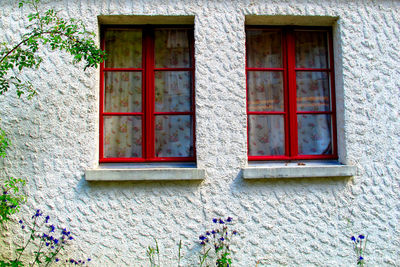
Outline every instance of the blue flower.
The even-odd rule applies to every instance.
[[[220,240],[223,241],[224,241],[224,237],[221,237]]]
[[[69,238],[69,240],[73,240],[74,239],[71,235]]]
[[[222,224],[226,223],[221,219],[219,219],[219,223]]]
[[[200,236],[199,237],[200,240],[205,240],[206,238],[206,237],[202,235]]]
[[[216,223],[218,222],[218,219],[214,218],[213,217],[213,222]]]
[[[58,262],[59,260],[59,258],[56,258],[55,261]]]
[[[231,222],[233,219],[230,217],[228,217],[226,221],[229,222]]]
[[[359,261],[365,260],[364,259],[361,255],[359,258]]]
[[[363,235],[359,235],[358,238],[360,239],[364,239],[366,237]]]
[[[49,246],[50,245],[47,241],[46,244],[46,246]]]
[[[352,241],[356,241],[356,239],[353,235],[351,238]]]
[[[38,217],[42,215],[42,212],[41,214],[40,209],[38,209],[37,211],[36,209],[36,213],[32,216],[32,219],[36,217]]]
[[[58,239],[54,239],[54,243],[57,244],[59,243],[59,240]]]
[[[51,228],[50,232],[54,232],[55,228],[55,227],[56,226],[52,225],[49,227]]]
[[[206,235],[210,235],[210,232],[208,231],[207,230]]]
[[[236,235],[237,233],[237,231],[235,229],[232,233],[232,234]]]
[[[19,223],[22,224],[24,222],[21,220],[19,220]]]
[[[50,218],[51,217],[47,216],[45,218],[45,223],[48,223],[48,221]]]
[[[215,232],[217,231],[213,230],[210,232],[214,235],[217,233]]]

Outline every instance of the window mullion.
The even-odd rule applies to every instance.
[[[298,139],[297,116],[297,108],[296,93],[297,95],[296,88],[296,82],[295,59],[295,46],[294,31],[289,28],[286,32],[287,51],[288,81],[288,95],[289,93],[288,102],[289,111],[288,117],[289,115],[290,147],[290,152],[289,157],[296,157],[298,154]]]
[[[145,78],[145,86],[144,90],[145,96],[145,126],[143,132],[143,144],[145,148],[145,159],[150,159],[154,158],[154,146],[155,142],[154,133],[154,38],[152,30],[147,27],[144,31],[144,40],[145,44],[144,48],[145,62],[145,70],[144,74]]]

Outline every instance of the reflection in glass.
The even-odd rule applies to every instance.
[[[155,30],[155,68],[168,68],[187,67],[191,67],[189,39],[190,30],[180,29],[164,29],[160,30]]]
[[[107,59],[105,62],[105,68],[142,68],[142,30],[126,29],[123,30],[107,30],[105,33],[105,50],[107,54]]]
[[[142,157],[142,122],[140,116],[105,116],[104,119],[104,158],[111,158],[118,157],[116,158]]]
[[[252,68],[278,68],[282,67],[282,57],[281,53],[282,48],[281,39],[281,32],[277,31],[250,30],[248,30],[246,35],[247,55],[247,67]]]
[[[328,59],[327,36],[327,32],[315,31],[295,31],[295,40],[296,46],[295,50],[296,56],[296,68],[328,68]]]
[[[284,155],[285,151],[285,144],[284,137],[285,139],[284,124],[284,115],[249,115],[248,121],[249,129],[249,156],[263,156],[280,155]]]

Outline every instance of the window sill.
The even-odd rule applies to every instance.
[[[250,163],[249,166],[243,169],[243,177],[245,180],[260,179],[268,179],[291,178],[317,178],[340,177],[350,177],[356,175],[358,167],[350,165],[343,165],[335,161],[327,161],[311,162],[303,161],[301,162],[292,162],[288,163],[282,162],[270,162],[272,163],[258,162]]]
[[[85,170],[85,177],[86,181],[190,181],[203,180],[205,177],[205,170],[196,168],[194,164],[102,164],[96,168]]]

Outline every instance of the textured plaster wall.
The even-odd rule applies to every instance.
[[[211,218],[231,215],[236,221],[236,227],[241,234],[232,247],[236,266],[255,266],[256,260],[263,259],[267,266],[348,266],[355,263],[349,237],[351,233],[369,233],[368,258],[369,266],[387,266],[400,265],[400,202],[399,192],[400,170],[400,55],[400,1],[326,1],[309,0],[229,1],[205,0],[182,1],[164,0],[119,0],[64,1],[46,1],[43,8],[52,7],[60,10],[63,15],[82,19],[90,30],[98,32],[97,15],[195,15],[196,111],[197,166],[206,170],[206,179],[202,182],[85,182],[84,170],[98,165],[98,70],[82,71],[82,66],[71,66],[69,56],[59,52],[45,52],[45,62],[37,72],[25,72],[40,93],[33,101],[17,100],[13,91],[0,97],[0,124],[12,138],[13,146],[9,156],[1,165],[1,173],[28,179],[28,204],[20,215],[28,217],[34,208],[42,208],[56,223],[70,227],[78,239],[68,252],[75,255],[79,249],[91,256],[95,266],[146,266],[145,248],[157,237],[163,256],[164,267],[171,265],[176,257],[178,240],[183,239],[184,266],[194,265],[199,246],[195,244],[199,234],[210,227]],[[301,179],[246,182],[241,177],[241,169],[247,165],[246,151],[245,66],[245,16],[262,15],[281,16],[275,21],[285,24],[285,14],[288,23],[320,25],[329,20],[334,31],[340,161],[358,166],[358,175],[350,179]],[[0,39],[16,42],[24,26],[14,0],[0,0]],[[4,249],[15,245],[9,241],[1,241]],[[346,218],[354,220],[354,227],[347,227]],[[305,19],[290,16],[311,16]],[[270,25],[272,18],[264,18]]]

